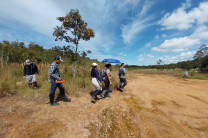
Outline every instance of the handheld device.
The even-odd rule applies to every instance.
[[[56,79],[56,83],[65,83],[65,80],[57,81]]]

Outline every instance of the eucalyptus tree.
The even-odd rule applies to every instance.
[[[72,43],[75,48],[74,61],[73,66],[74,70],[73,73],[73,77],[75,77],[76,76],[77,66],[78,50],[79,41],[82,39],[83,40],[87,41],[94,37],[95,35],[93,29],[87,27],[88,25],[82,18],[79,12],[79,10],[75,9],[77,10],[72,9],[66,16],[56,18],[62,23],[61,26],[56,26],[56,28],[54,28],[53,36],[54,36],[57,38],[54,40],[58,41],[58,40],[62,41],[63,40],[68,43]]]

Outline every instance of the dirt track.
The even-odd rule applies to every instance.
[[[91,103],[89,94],[85,94],[80,97],[72,97],[72,103],[66,103],[60,102],[60,106],[56,107],[51,107],[46,103],[39,104],[35,101],[26,100],[15,96],[11,98],[4,98],[0,99],[0,137],[81,137],[165,137],[204,137],[204,138],[208,137],[208,81],[183,79],[162,75],[141,75],[139,74],[129,81],[124,93],[114,91],[111,95],[112,98],[108,98],[104,100],[100,100],[95,104]]]

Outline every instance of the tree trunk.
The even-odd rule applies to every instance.
[[[78,48],[78,44],[76,42],[76,46],[75,57],[75,61],[77,61],[77,54]]]
[[[77,77],[76,76],[77,70],[77,61],[74,61],[73,64],[73,78]]]
[[[3,67],[3,53],[2,56],[0,58],[0,68]]]
[[[78,44],[76,43],[75,57],[75,60],[73,64],[73,78],[77,77],[76,76],[77,70],[77,63],[78,55],[77,57]]]

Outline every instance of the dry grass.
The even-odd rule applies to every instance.
[[[99,122],[94,123],[90,123],[90,124],[87,128],[89,129],[90,133],[89,137],[92,138],[120,138],[135,137],[139,138],[140,136],[140,129],[136,123],[137,123],[135,119],[134,121],[135,115],[131,113],[133,112],[126,111],[122,111],[122,108],[118,108],[114,109],[112,108],[108,108],[104,110],[103,110],[102,114],[97,118],[99,118]]]
[[[21,64],[4,64],[2,68],[1,66],[0,72],[1,76],[0,77],[0,97],[5,96],[10,96],[16,94],[20,94],[24,96],[22,97],[41,97],[48,96],[48,94],[50,90],[50,84],[48,81],[48,76],[49,64],[40,64],[38,65],[39,73],[37,80],[39,88],[39,89],[34,90],[29,88],[27,84],[25,79],[23,79],[23,67],[25,67]],[[67,81],[64,84],[65,90],[68,95],[78,95],[83,92],[89,92],[94,89],[94,87],[91,82],[91,78],[90,74],[91,70],[91,65],[86,66],[86,65],[78,67],[76,78],[73,78],[72,66],[60,64],[59,68],[61,73],[61,77]],[[119,80],[118,79],[117,71],[115,69],[112,74],[112,80],[113,84],[110,89],[116,89],[118,85]]]
[[[40,88],[36,90],[31,89],[28,87],[25,79],[23,79],[23,65],[21,64],[3,64],[3,67],[1,64],[0,69],[0,75],[1,73],[0,80],[0,97],[3,96],[10,96],[16,94],[20,94],[24,96],[25,97],[41,97],[48,96],[48,94],[50,90],[50,84],[48,81],[48,74],[49,64],[39,64],[38,67],[40,73],[37,79],[38,80],[38,84]],[[94,89],[94,88],[91,82],[91,78],[90,73],[91,69],[91,65],[85,64],[79,66],[76,78],[73,78],[72,71],[72,65],[60,64],[60,69],[62,77],[66,80],[66,83],[64,84],[65,90],[68,95],[79,95],[80,92],[89,92]],[[155,74],[162,74],[174,76],[179,77],[183,77],[183,75],[184,71],[180,69],[170,70],[166,70],[146,69],[141,69],[137,70],[130,70],[127,74],[128,81],[135,78],[135,74],[144,74],[148,75]],[[112,90],[118,89],[117,88],[119,84],[118,71],[119,68],[117,66],[113,66],[112,73],[112,81],[113,85],[111,87]],[[207,79],[208,79],[208,75],[195,72],[196,71],[193,70],[189,71],[190,78]],[[101,64],[100,68],[104,70],[104,65]]]
[[[151,74],[158,75],[167,75],[175,77],[180,77],[181,79],[184,75],[185,70],[179,69],[138,69],[136,70],[132,70],[131,73],[135,73],[136,75],[136,73],[148,75],[153,75]],[[202,73],[198,70],[195,70],[193,69],[188,71],[189,75],[188,79],[195,79],[208,80],[208,74],[206,73]]]
[[[23,65],[19,64],[4,64],[0,71],[1,76],[0,77],[1,82],[0,83],[0,95],[3,96],[10,96],[13,94],[17,94],[15,93],[21,94],[25,97],[32,96],[38,97],[41,95],[48,94],[50,90],[50,84],[48,81],[48,76],[49,64],[42,64],[38,65],[39,73],[37,80],[39,88],[39,89],[35,90],[31,89],[28,87],[25,79],[23,79]],[[88,91],[94,88],[93,87],[91,83],[90,71],[90,67],[88,68],[84,68],[80,67],[78,71],[77,76],[74,80],[72,77],[72,71],[71,66],[60,65],[60,69],[62,77],[67,81],[64,85],[67,94],[74,94],[78,92],[87,91]]]
[[[146,74],[148,75],[155,74],[161,75],[159,74],[164,75],[169,75],[179,77],[183,77],[184,73],[184,71],[180,69],[171,70],[170,68],[170,70],[164,69],[165,70],[151,69],[141,69],[137,70],[134,70],[135,73]]]

